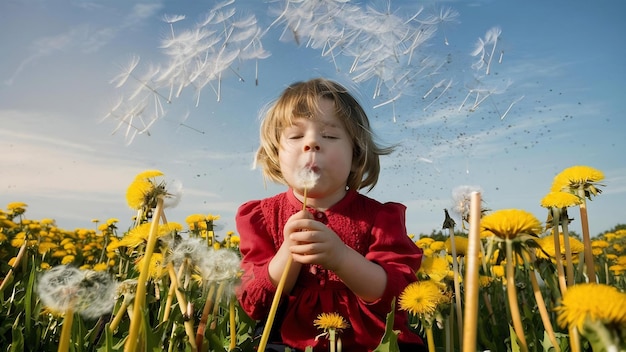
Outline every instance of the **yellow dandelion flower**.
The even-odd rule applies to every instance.
[[[609,242],[608,242],[604,240],[595,240],[591,242],[592,249],[593,248],[599,248],[601,249],[606,248],[610,246]]]
[[[590,198],[591,195],[596,195],[602,191],[597,188],[599,182],[604,179],[604,174],[598,170],[588,166],[574,166],[563,170],[562,172],[555,176],[552,184],[551,191],[560,191],[576,193],[580,189],[585,190],[585,197]]]
[[[11,211],[19,208],[23,208],[27,207],[27,204],[22,202],[12,202],[8,204],[7,205],[7,210]]]
[[[58,245],[54,243],[50,242],[41,242],[37,248],[38,253],[43,255],[44,254],[54,249],[58,248]]]
[[[219,250],[221,248],[221,244],[219,242],[215,242],[214,244],[213,242],[213,247],[215,250]]]
[[[56,250],[52,252],[52,257],[55,258],[62,258],[66,256],[67,254],[68,253],[64,250]]]
[[[492,266],[491,267],[491,271],[494,277],[499,278],[504,278],[505,274],[505,269],[503,265],[494,265]]]
[[[454,237],[456,255],[459,256],[465,256],[467,252],[469,242],[467,237],[464,237],[456,235]],[[448,253],[452,254],[451,240],[450,237],[445,241],[445,246]]]
[[[40,269],[43,270],[48,270],[52,267],[51,266],[49,263],[45,262],[41,262],[40,265]]]
[[[536,239],[537,244],[541,247],[542,251],[537,251],[537,257],[546,258],[546,254],[551,258],[555,258],[556,252],[554,244],[554,232],[550,235],[546,236]],[[573,237],[569,237],[570,250],[573,256],[583,252],[584,250],[584,244],[580,241]],[[565,252],[564,236],[562,232],[559,235],[560,250],[559,252],[563,258],[565,258]],[[574,260],[578,259],[575,257]]]
[[[441,282],[449,276],[451,272],[450,267],[448,261],[445,257],[432,256],[430,257],[424,257],[418,271],[418,275],[424,274],[429,278],[434,281]]]
[[[423,251],[423,255],[424,257],[428,257],[435,256],[435,252],[432,249],[428,248],[424,248]]]
[[[421,248],[428,248],[431,243],[435,241],[433,238],[429,237],[420,237],[415,243]]]
[[[26,235],[25,232],[19,232],[19,233],[14,236],[14,237],[10,242],[12,247],[18,248],[22,246],[24,244]]]
[[[206,221],[210,222],[219,220],[220,219],[220,215],[218,215],[208,214],[206,217]]]
[[[45,218],[40,220],[40,223],[44,225],[49,225],[54,226],[55,224],[55,219]]]
[[[108,264],[106,263],[98,263],[93,266],[93,270],[96,271],[106,271],[108,268]]]
[[[203,222],[205,221],[205,216],[201,214],[193,214],[186,217],[185,221],[187,224],[191,224]]]
[[[163,255],[162,253],[154,252],[150,258],[150,262],[148,276],[153,279],[157,279],[163,277],[167,273],[163,264],[164,262]],[[145,259],[145,255],[137,261],[136,266],[137,270],[141,270],[143,267],[143,263]]]
[[[404,289],[399,298],[399,308],[423,319],[428,319],[435,313],[438,305],[441,301],[443,297],[443,293],[437,284],[430,280],[424,281],[417,281],[410,284]]]
[[[445,249],[445,242],[441,241],[435,241],[430,244],[429,248],[434,251],[437,252]]]
[[[62,264],[64,265],[73,263],[75,259],[75,256],[73,255],[67,255],[62,258],[61,263]]]
[[[337,313],[322,313],[318,315],[317,320],[314,320],[314,325],[319,329],[326,331],[333,329],[337,331],[340,331],[349,327],[349,324],[345,321],[343,317]]]
[[[240,241],[240,237],[236,235],[232,235],[234,236],[231,236],[230,240],[232,245],[239,245]]]
[[[555,308],[558,314],[557,319],[558,324],[562,327],[576,327],[582,332],[586,320],[599,321],[604,324],[626,325],[626,293],[620,292],[617,288],[608,285],[591,283],[583,283],[569,287],[563,297],[560,305]],[[600,297],[603,299],[590,299],[590,297]]]
[[[554,191],[549,193],[541,200],[540,205],[545,208],[563,208],[575,206],[582,204],[582,199],[576,195],[570,193],[558,191]]]
[[[612,265],[608,268],[614,275],[619,276],[620,276],[626,272],[626,267],[625,265],[615,264],[616,265]]]
[[[132,209],[136,210],[140,209],[147,204],[147,196],[153,192],[154,188],[153,184],[149,181],[140,179],[133,181],[127,190],[126,194],[126,198],[128,206]]]
[[[135,180],[142,180],[159,177],[164,175],[161,171],[157,170],[146,170],[136,175]]]
[[[484,275],[480,275],[478,280],[479,284],[479,286],[483,288],[486,287],[490,286],[493,281],[493,278],[489,276]]]
[[[514,239],[521,235],[530,235],[535,236],[542,232],[542,225],[532,214],[523,210],[515,209],[503,209],[484,216],[481,220],[481,232],[490,235],[494,235],[502,239]]]
[[[130,230],[122,239],[115,243],[110,243],[107,249],[110,250],[121,247],[126,247],[135,248],[140,245],[146,243],[150,233],[151,223],[144,223]],[[170,233],[168,230],[167,225],[159,225],[157,232],[157,237],[161,237]]]

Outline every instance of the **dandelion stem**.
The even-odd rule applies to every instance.
[[[428,325],[427,329],[426,327],[427,343],[429,352],[435,352],[435,344],[433,330],[431,325]]]
[[[517,293],[515,283],[515,266],[512,247],[513,247],[513,241],[508,238],[505,240],[506,248],[506,288],[510,311],[511,316],[515,333],[519,341],[522,352],[527,352],[528,350],[523,328],[518,304]]]
[[[111,332],[115,332],[124,315],[127,313],[128,304],[126,300],[123,300],[123,301],[117,313],[114,318],[109,325],[109,328]]]
[[[188,305],[186,299],[180,290],[178,290],[178,279],[174,269],[173,265],[170,261],[167,265],[168,272],[170,276],[171,284],[174,288],[178,302],[179,307],[184,318],[184,323],[185,331],[188,336],[192,351],[197,351],[196,341],[194,337],[193,323],[193,314],[186,310]]]
[[[290,256],[286,262],[272,302],[266,324],[263,331],[259,345],[257,351],[260,352],[264,352],[269,338],[270,333],[278,306],[286,281],[292,262],[292,257]]]
[[[458,266],[458,260],[456,250],[454,231],[454,227],[450,227],[449,230],[450,234],[451,250],[452,254],[453,274],[454,289],[455,303],[456,304],[455,309],[456,313],[458,330],[459,336],[463,336],[463,312],[461,303],[461,299],[460,280],[459,281],[460,272]],[[460,346],[462,350],[463,342],[464,341],[460,340]]]
[[[208,316],[212,309],[214,304],[213,296],[215,291],[215,282],[211,282],[205,303],[201,317],[196,334],[196,344],[201,347],[208,320]]]
[[[572,326],[568,328],[570,344],[570,348],[572,352],[581,352],[580,337],[578,330],[575,326]]]
[[[558,280],[560,289],[562,296],[567,291],[567,287],[565,279],[564,269],[560,251],[559,227],[560,223],[560,208],[556,207],[552,207],[553,231],[555,254],[555,258],[557,269]]]
[[[164,308],[164,312],[163,316],[162,321],[163,322],[167,321],[171,312],[171,307],[173,300],[175,288],[176,286],[170,283],[170,287],[169,288],[165,306]]]
[[[538,284],[536,276],[537,274],[536,270],[530,271],[530,278],[534,294],[542,321],[545,329],[552,344],[556,352],[561,352],[560,348],[555,336],[553,328],[548,314],[547,309]],[[534,263],[536,260],[534,253],[531,253],[532,259]]]
[[[73,320],[74,313],[72,308],[68,308],[65,312],[64,317],[58,349],[58,352],[65,352],[69,351],[69,347],[70,343]]]
[[[163,197],[158,197],[154,216],[151,225],[143,260],[143,263],[138,280],[133,313],[133,317],[131,321],[130,329],[127,341],[125,345],[125,352],[134,351],[138,343],[138,337],[142,322],[141,315],[145,304],[146,288],[148,276],[150,268],[150,261],[156,244],[157,236],[157,231],[163,208]]]
[[[268,317],[266,324],[263,331],[259,345],[257,351],[260,352],[266,351],[265,350],[278,306],[286,281],[293,259],[290,255],[287,260],[273,298]],[[307,187],[305,186],[303,194],[303,205],[302,209],[306,211],[307,191]]]
[[[470,213],[470,228],[467,255],[467,265],[465,273],[465,322],[462,332],[462,351],[472,352],[476,350],[477,316],[478,318],[478,284],[479,262],[478,264],[480,241],[480,221],[481,211],[480,206],[481,200],[480,193],[476,192],[472,192],[471,196]]]
[[[582,199],[582,203],[579,205],[581,221],[583,236],[584,252],[584,256],[586,268],[586,272],[590,283],[597,283],[597,280],[595,272],[595,267],[591,244],[590,236],[589,232],[588,215],[586,205],[586,201],[585,192],[582,188],[578,190],[578,196]]]
[[[568,229],[567,224],[569,220],[567,214],[565,207],[562,212],[561,221],[561,227],[563,235],[564,245],[565,250],[566,268],[566,279],[568,288],[574,284],[574,274],[572,257],[572,253],[569,238],[569,233]]]
[[[212,321],[210,327],[211,331],[215,329],[217,324],[217,316],[219,309],[219,304],[225,288],[227,280],[222,280],[219,285],[217,291],[215,298],[215,302],[213,306],[212,317]]]
[[[28,242],[26,238],[25,238],[23,243],[16,257],[16,259],[7,274],[4,279],[0,285],[0,292],[1,294],[4,290],[9,281],[11,281],[13,274],[14,269],[19,265],[23,256],[26,251],[26,247]]]
[[[233,351],[235,349],[237,341],[237,337],[236,320],[235,303],[236,301],[235,296],[231,296],[229,304],[229,308],[230,338],[229,351]]]

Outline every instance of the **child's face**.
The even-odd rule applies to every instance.
[[[347,182],[352,166],[353,144],[342,122],[335,116],[334,105],[333,101],[328,99],[320,99],[320,114],[311,118],[297,118],[293,121],[293,125],[286,128],[282,131],[280,139],[279,160],[282,174],[288,184],[298,193],[303,194],[302,180],[302,170],[310,170],[318,176],[315,186],[307,190],[307,196],[311,198],[326,198],[345,193]]]

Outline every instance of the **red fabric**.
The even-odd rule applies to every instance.
[[[360,299],[349,290],[334,273],[316,265],[303,265],[295,286],[288,295],[283,294],[281,305],[287,304],[282,321],[277,317],[273,325],[279,329],[283,343],[301,350],[312,345],[316,351],[328,350],[327,341],[323,336],[316,341],[315,337],[321,333],[312,323],[320,313],[338,313],[351,325],[340,334],[345,351],[371,351],[379,344],[384,333],[386,316],[390,311],[392,302],[408,284],[416,280],[415,274],[421,262],[422,252],[407,235],[405,224],[405,206],[398,203],[382,203],[350,190],[343,199],[325,212],[309,209],[316,219],[324,223],[338,234],[345,243],[385,270],[387,274],[387,286],[382,297],[375,302],[368,303]],[[237,296],[243,308],[254,320],[263,320],[267,317],[276,288],[269,279],[268,265],[283,241],[283,227],[289,217],[300,210],[302,205],[290,190],[270,198],[247,202],[240,207],[236,216],[237,228],[241,239],[240,248],[243,255],[242,266],[244,272]],[[399,342],[422,343],[421,338],[408,329],[406,312],[396,309],[394,330],[400,330]]]

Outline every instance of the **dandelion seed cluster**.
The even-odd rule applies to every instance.
[[[90,270],[81,270],[70,266],[62,265],[53,268],[41,275],[37,283],[37,292],[43,303],[49,308],[54,311],[61,312],[72,310],[82,315],[83,317],[92,319],[97,318],[104,314],[111,312],[115,302],[117,287],[117,282],[112,279],[110,275],[104,272],[98,272]]]

